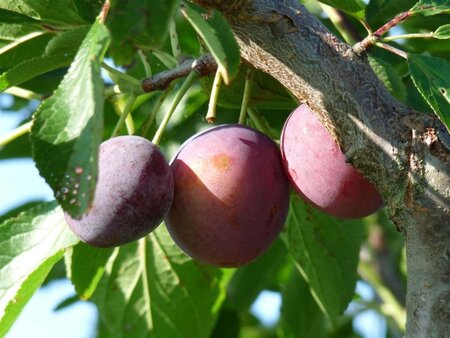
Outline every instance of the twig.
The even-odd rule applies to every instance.
[[[193,71],[197,73],[201,77],[209,75],[215,72],[217,68],[217,65],[213,57],[209,54],[206,54],[197,59],[188,59],[181,63],[178,67],[159,73],[152,77],[144,79],[142,82],[142,88],[145,92],[149,92],[166,89],[170,83],[174,80],[178,78],[184,77]]]
[[[409,58],[408,57],[407,53],[390,45],[384,43],[378,42],[374,44],[379,47],[389,51],[405,59]]]

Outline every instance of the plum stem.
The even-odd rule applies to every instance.
[[[133,93],[132,92],[127,100],[120,117],[114,130],[111,136],[111,138],[117,136],[131,111],[133,105],[136,100],[136,94]]]
[[[181,87],[176,94],[169,109],[166,113],[160,125],[153,138],[152,143],[158,145],[160,141],[170,119],[173,114],[179,103],[193,83],[199,76],[196,71],[192,71],[186,78],[183,83]]]
[[[0,147],[1,147],[11,142],[21,136],[29,132],[33,121],[29,121],[13,130],[0,137]]]
[[[434,32],[429,32],[425,33],[419,33],[405,34],[390,36],[386,37],[382,39],[383,42],[387,42],[396,40],[401,39],[423,38],[433,38],[435,34]]]
[[[32,91],[18,87],[14,86],[12,86],[5,90],[4,93],[5,93],[21,98],[28,100],[37,100],[42,101],[44,98],[44,96],[36,93]]]
[[[220,90],[222,79],[221,71],[217,68],[215,75],[210,95],[210,99],[209,101],[207,114],[205,118],[208,123],[214,123],[216,120],[216,109],[218,97]]]
[[[244,125],[246,121],[248,105],[250,100],[251,91],[253,84],[253,69],[249,68],[247,72],[243,97],[241,107],[239,118],[239,124],[240,124]]]

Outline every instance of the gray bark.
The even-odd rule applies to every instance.
[[[306,102],[319,117],[336,140],[350,162],[377,186],[385,201],[391,219],[404,234],[407,251],[408,276],[407,291],[407,337],[447,337],[450,331],[450,149],[448,132],[438,119],[415,111],[393,98],[371,69],[365,56],[355,54],[349,46],[341,42],[301,5],[295,0],[193,0],[206,7],[212,7],[221,11],[230,22],[241,49],[241,56],[253,66],[273,76],[301,101]]]

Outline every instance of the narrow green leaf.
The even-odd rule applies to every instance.
[[[282,237],[288,249],[293,256],[303,276],[308,282],[314,297],[325,314],[334,322],[342,313],[352,298],[357,278],[356,270],[359,258],[359,250],[364,230],[362,222],[357,220],[338,220],[306,205],[297,195],[292,195],[288,219],[286,224],[287,228]]]
[[[107,270],[98,287],[93,299],[98,307],[103,328],[107,329],[110,337],[128,337],[139,338],[148,337],[164,338],[168,337],[177,338],[193,337],[198,338],[207,338],[210,334],[225,296],[225,285],[233,270],[223,270],[199,264],[188,257],[177,248],[164,226],[160,226],[157,230],[142,240],[117,248],[107,266]]]
[[[38,26],[30,24],[18,24],[2,23],[0,20],[0,39],[13,41],[21,37],[31,33],[37,31],[41,30]]]
[[[378,57],[373,56],[369,56],[369,62],[373,70],[374,70],[378,77],[384,84],[387,87],[391,94],[400,100],[404,100],[406,96],[406,89],[404,85],[400,76],[391,64]]]
[[[64,249],[72,246],[78,242],[77,238],[71,232],[65,223],[61,209],[54,202],[44,203],[0,224],[0,336],[4,336],[20,313],[27,302],[42,283],[52,267],[63,255]]]
[[[31,18],[49,23],[65,25],[82,24],[86,23],[77,13],[76,8],[74,4],[74,0],[60,0],[56,1],[52,0],[17,0],[13,1],[0,1],[0,8],[6,10],[14,12]]]
[[[79,298],[83,300],[87,300],[91,298],[105,270],[105,266],[113,251],[113,248],[96,248],[81,242],[68,251],[66,255],[66,267],[68,275],[74,285]]]
[[[281,327],[283,331],[283,337],[288,338],[320,338],[325,337],[325,331],[327,322],[326,318],[318,306],[311,294],[308,284],[297,269],[293,267],[290,279],[282,289]]]
[[[186,18],[203,40],[216,61],[223,77],[225,84],[229,84],[232,79],[237,73],[239,69],[240,57],[239,47],[233,35],[231,28],[228,23],[220,13],[216,10],[211,10],[207,11],[197,6],[186,2],[182,9],[182,12]]]
[[[18,85],[33,78],[59,68],[69,66],[76,54],[78,48],[88,31],[88,27],[83,27],[72,30],[65,31],[55,36],[48,42],[42,55],[34,58],[30,58],[7,70],[7,71],[0,75],[0,92],[5,90],[10,87]]]
[[[433,35],[434,38],[441,39],[450,39],[450,24],[449,24],[438,27],[435,31]]]
[[[450,61],[429,56],[413,54],[408,54],[408,63],[412,78],[415,85],[423,97],[450,131]]]
[[[33,19],[21,14],[11,11],[0,8],[0,23],[15,24],[29,24],[34,23],[38,24],[39,23],[37,20]],[[0,3],[0,7],[2,6]]]
[[[42,34],[39,32],[34,32],[14,41],[10,41],[6,46],[0,48],[0,68],[6,68],[13,67],[17,65],[22,62],[32,58],[38,57],[45,53],[45,48],[53,36],[50,34]]]
[[[412,7],[410,11],[414,14],[417,14],[425,16],[429,16],[446,13],[450,13],[450,0],[421,0],[416,3],[416,5]]]
[[[41,174],[54,191],[56,198],[65,211],[74,217],[82,215],[87,209],[92,200],[97,178],[98,148],[102,140],[103,116],[103,81],[100,75],[100,66],[109,41],[109,34],[106,28],[102,23],[96,22],[91,28],[83,42],[68,72],[52,97],[42,102],[34,116],[34,121],[31,132],[34,159]]]
[[[394,0],[396,1],[388,0],[371,0],[368,4],[365,10],[366,19],[369,23],[373,29],[376,29],[396,16],[396,15],[406,11],[416,4],[417,0]]]
[[[127,1],[113,0],[108,18],[107,23],[112,35],[111,52],[115,62],[120,65],[129,64],[132,60],[136,48],[155,49],[160,49],[163,43],[168,36],[169,30],[169,22],[173,20],[179,5],[179,0],[131,0]]]
[[[361,0],[320,0],[320,2],[341,10],[351,15],[360,20],[364,19],[365,11],[365,5],[363,1]]]

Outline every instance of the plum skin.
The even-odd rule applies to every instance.
[[[303,104],[291,113],[284,125],[281,138],[281,150],[284,166],[289,179],[294,188],[308,203],[329,214],[341,218],[359,218],[372,214],[383,206],[383,201],[381,196],[373,185],[354,168],[345,161],[345,156],[326,129],[307,105]]]
[[[143,237],[152,231],[160,224],[167,213],[172,202],[174,189],[173,178],[169,165],[163,155],[157,147],[145,138],[134,136],[119,136],[103,142],[100,146],[99,153],[98,180],[92,205],[89,211],[79,219],[75,219],[65,213],[65,218],[72,231],[83,241],[93,246],[100,247],[109,247],[122,245]]]
[[[193,258],[204,263],[222,267],[235,267],[251,262],[265,252],[280,232],[285,221],[289,205],[289,184],[281,163],[279,150],[272,140],[258,131],[239,125],[232,124],[215,127],[192,137],[184,143],[171,162],[175,185],[174,201],[165,221],[170,234],[179,247]]]

